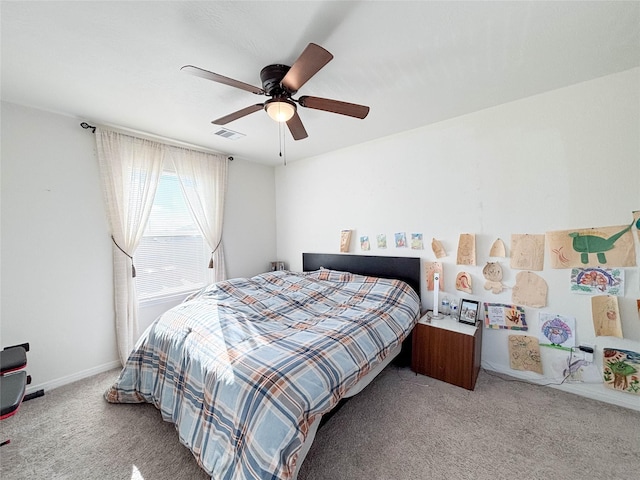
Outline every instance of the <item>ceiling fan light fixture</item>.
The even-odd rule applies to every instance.
[[[296,111],[296,106],[291,100],[284,98],[273,98],[266,101],[264,107],[270,117],[277,122],[287,122],[293,117]]]

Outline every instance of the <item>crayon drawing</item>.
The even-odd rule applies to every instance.
[[[628,225],[573,230],[546,232],[546,243],[551,253],[550,258],[551,268],[591,267],[606,266],[611,268],[616,267],[628,267],[636,265],[635,248],[633,236],[631,229],[633,225],[640,226],[640,218]]]
[[[602,294],[624,296],[624,270],[618,268],[614,269],[609,269],[598,267],[591,267],[589,268],[573,268],[571,272],[571,292],[574,293],[591,295]]]
[[[640,354],[632,351],[609,348],[603,349],[603,368],[604,384],[609,388],[633,394],[640,395]]]
[[[343,253],[349,252],[351,239],[351,235],[352,231],[350,230],[341,230],[340,239],[340,252]]]
[[[424,249],[423,244],[423,234],[419,233],[412,233],[411,236],[411,249],[420,250]]]
[[[457,259],[456,263],[459,265],[476,265],[476,249],[475,234],[460,234],[459,239],[457,255]]]
[[[609,295],[591,296],[592,310],[592,319],[596,336],[611,336],[623,338],[618,302],[618,297]]]
[[[503,291],[505,287],[502,283],[503,274],[501,265],[497,262],[487,262],[482,271],[483,275],[486,280],[484,287],[485,290],[491,290],[493,294],[497,294]]]
[[[544,263],[544,244],[545,236],[541,234],[513,234],[511,237],[511,259],[510,266],[514,269],[527,270],[542,271]]]
[[[546,306],[547,300],[548,287],[546,281],[538,275],[529,271],[521,271],[516,276],[516,284],[513,288],[512,293],[512,302],[518,304],[538,308]]]
[[[509,345],[510,367],[515,370],[531,371],[541,374],[543,373],[542,368],[541,358],[538,341],[537,337],[522,335],[508,335]]]
[[[576,321],[574,317],[543,312],[539,312],[539,319],[540,328],[539,337],[539,345],[570,351],[575,345],[575,325]]]

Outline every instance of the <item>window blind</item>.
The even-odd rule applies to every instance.
[[[138,297],[141,302],[182,294],[199,289],[207,283],[207,266],[210,253],[205,241],[188,209],[177,175],[173,172],[165,171],[161,176],[147,227],[134,256],[137,273],[137,285]]]

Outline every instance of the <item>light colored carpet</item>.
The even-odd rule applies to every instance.
[[[344,406],[319,432],[299,475],[299,480],[341,479],[358,480],[473,479],[605,479],[609,480],[638,478],[640,470],[640,412],[598,402],[557,390],[503,379],[481,371],[475,391],[471,392],[427,377],[414,375],[410,370],[388,367],[371,385]],[[17,415],[0,422],[0,439],[11,438],[11,443],[0,449],[0,478],[5,479],[26,479],[195,480],[209,478],[198,466],[190,452],[179,443],[174,427],[162,420],[159,412],[152,405],[112,405],[103,400],[102,394],[119,373],[114,370],[46,393],[43,397],[24,403]]]

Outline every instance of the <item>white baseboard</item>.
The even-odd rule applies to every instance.
[[[571,393],[587,397],[596,400],[635,410],[640,412],[640,396],[622,392],[617,392],[604,386],[603,383],[596,384],[592,383],[578,383],[574,384],[564,384],[551,387]]]
[[[483,362],[482,368],[486,370],[505,375],[534,384],[547,386],[592,399],[634,410],[640,411],[640,396],[630,394],[623,392],[619,392],[605,387],[603,383],[565,383],[557,385],[552,384],[558,380],[547,377],[541,377],[531,372],[527,372],[501,368],[494,365],[490,365]]]
[[[63,377],[54,380],[39,384],[29,385],[26,390],[26,395],[41,390],[48,391],[74,382],[80,380],[102,373],[116,368],[120,368],[121,364],[119,360],[116,360],[111,362]]]

